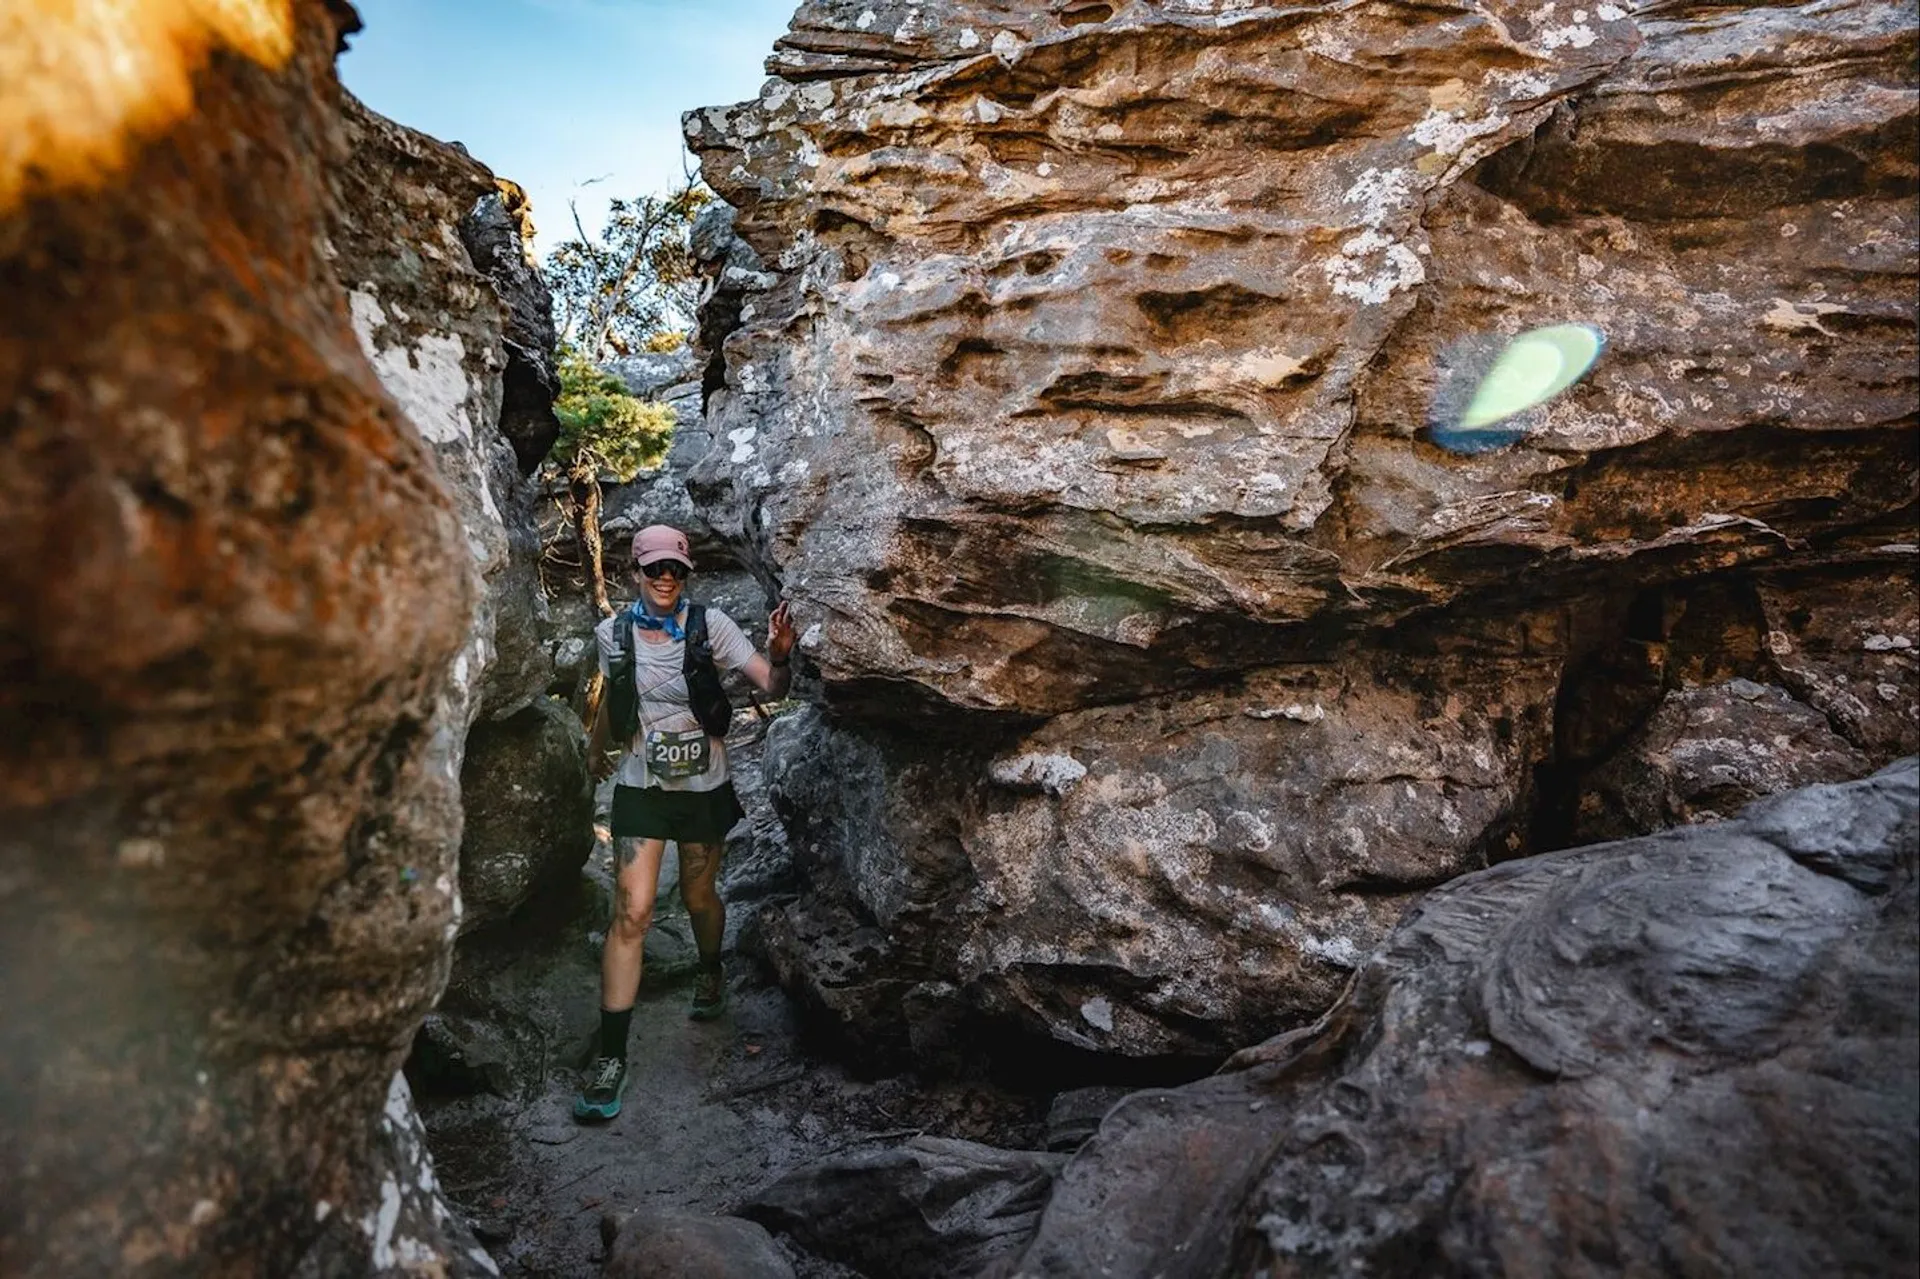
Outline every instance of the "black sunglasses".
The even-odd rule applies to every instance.
[[[685,580],[691,570],[686,565],[677,561],[668,559],[658,561],[641,567],[641,572],[649,579],[668,577],[674,580]]]

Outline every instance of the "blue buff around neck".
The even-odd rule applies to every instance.
[[[685,640],[685,631],[677,620],[683,601],[677,601],[673,613],[656,613],[649,601],[643,597],[636,601],[636,608],[630,610],[629,615],[635,625],[644,630],[655,630],[664,632],[670,639]]]

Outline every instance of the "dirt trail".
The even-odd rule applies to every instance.
[[[803,1050],[797,1008],[745,958],[729,956],[731,1006],[720,1019],[702,1024],[686,1017],[696,958],[669,851],[630,1041],[630,1076],[621,1115],[607,1124],[586,1126],[572,1120],[571,1107],[597,1023],[598,947],[611,899],[610,852],[603,840],[578,886],[488,937],[464,939],[462,958],[441,1010],[500,1027],[502,1066],[485,1090],[450,1097],[416,1085],[433,1153],[447,1197],[469,1218],[506,1276],[541,1279],[596,1275],[603,1253],[598,1228],[601,1216],[643,1206],[706,1213],[726,1213],[754,1190],[793,1169],[856,1145],[924,1132],[1009,1146],[1037,1141],[1044,1102],[965,1083],[929,1084],[908,1075],[864,1082]],[[755,820],[766,820],[759,788],[741,787]],[[805,1267],[809,1275],[851,1274],[831,1267]],[[741,918],[750,905],[734,901],[729,910]],[[740,771],[758,777],[758,759]]]

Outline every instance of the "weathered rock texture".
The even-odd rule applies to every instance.
[[[1737,678],[1722,684],[1673,690],[1630,742],[1582,784],[1576,835],[1594,842],[1656,832],[1670,827],[1731,817],[1755,798],[1815,782],[1848,780],[1870,771],[1865,755],[1834,733],[1826,717],[1779,689]]]
[[[1000,1150],[973,1142],[921,1136],[903,1144],[840,1155],[790,1173],[755,1194],[741,1209],[743,1214],[796,1239],[810,1253],[853,1268],[857,1273],[905,1279],[931,1279],[976,1274],[1022,1247],[1032,1235],[1064,1156],[1044,1152]]]
[[[603,1222],[603,1234],[610,1234],[607,1259],[602,1273],[608,1279],[792,1279],[795,1272],[764,1227],[733,1217],[701,1217],[678,1213],[647,1211],[633,1213],[610,1232]]]
[[[1891,0],[1773,6],[1567,6],[1480,0],[1441,10],[1363,3],[1298,8],[1193,0],[1007,5],[804,4],[758,101],[685,118],[706,178],[738,211],[701,228],[713,289],[703,324],[712,451],[689,483],[712,523],[790,597],[844,746],[818,747],[861,771],[794,768],[788,808],[810,833],[815,899],[768,928],[775,959],[801,986],[899,1005],[901,964],[922,1000],[1001,1012],[1069,1043],[1134,1055],[1205,1052],[1320,1008],[1420,885],[1574,837],[1582,779],[1598,775],[1670,691],[1739,677],[1786,690],[1871,764],[1920,746],[1912,600],[1916,471],[1914,10]],[[1570,320],[1599,325],[1611,347],[1585,384],[1528,417],[1518,446],[1469,458],[1440,451],[1420,429],[1459,339]]]
[[[1800,790],[1755,804],[1741,820],[1542,856],[1486,870],[1429,894],[1359,972],[1353,989],[1319,1024],[1260,1045],[1209,1081],[1128,1097],[1061,1174],[1036,1238],[1004,1275],[1331,1275],[1896,1274],[1920,1264],[1920,884],[1920,769],[1909,759],[1865,781]]]
[[[542,888],[576,877],[593,848],[593,795],[586,772],[585,743],[580,722],[568,705],[541,697],[510,717],[477,727],[468,742],[460,780],[466,818],[461,847],[460,880],[464,931],[506,917]]]
[[[351,9],[321,0],[287,3],[131,4],[112,33],[41,4],[32,75],[0,77],[0,117],[12,139],[0,187],[0,441],[0,721],[0,1127],[0,1270],[10,1275],[465,1275],[494,1269],[440,1201],[398,1065],[445,981],[459,912],[455,876],[463,747],[474,716],[509,713],[543,683],[513,455],[497,431],[511,322],[499,291],[472,267],[457,228],[495,188],[473,162],[344,102],[331,66]],[[97,149],[56,153],[33,114],[65,95],[59,128],[98,127]]]
[[[559,425],[552,406],[559,388],[555,360],[556,337],[550,292],[538,270],[533,249],[535,237],[531,205],[523,189],[507,179],[495,179],[495,191],[482,195],[459,223],[459,236],[473,265],[490,280],[509,309],[509,323],[503,339],[507,360],[503,378],[498,428],[511,444],[522,473],[531,475],[557,440]]]
[[[386,120],[348,98],[346,115],[354,157],[342,175],[334,244],[361,346],[386,386],[433,446],[451,487],[483,591],[466,649],[455,659],[449,712],[464,743],[463,792],[471,792],[459,877],[468,928],[505,915],[541,883],[578,870],[593,845],[582,728],[571,714],[544,701],[553,677],[551,619],[541,582],[537,487],[522,474],[530,450],[544,454],[558,430],[551,407],[554,339],[547,288],[526,260],[524,196],[473,161],[466,152]]]
[[[543,691],[550,675],[533,488],[521,476],[513,444],[500,430],[508,369],[531,365],[520,378],[537,382],[538,366],[515,336],[534,342],[516,313],[527,306],[523,261],[513,252],[492,253],[501,284],[477,269],[461,236],[463,226],[485,222],[500,194],[494,177],[463,151],[392,122],[343,97],[352,159],[341,171],[332,239],[360,345],[386,387],[437,454],[457,504],[470,557],[484,585],[469,646],[454,666],[454,689],[466,722],[510,716]],[[542,356],[551,362],[551,324]]]

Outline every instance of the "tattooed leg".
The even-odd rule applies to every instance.
[[[614,841],[616,876],[616,904],[603,951],[601,997],[601,1008],[616,1011],[633,1007],[641,981],[645,935],[651,925],[661,861],[665,848],[664,840],[623,837]]]
[[[701,962],[704,967],[712,968],[719,965],[725,926],[725,908],[717,890],[717,876],[724,846],[717,844],[682,844],[678,845],[681,893],[688,910]]]

